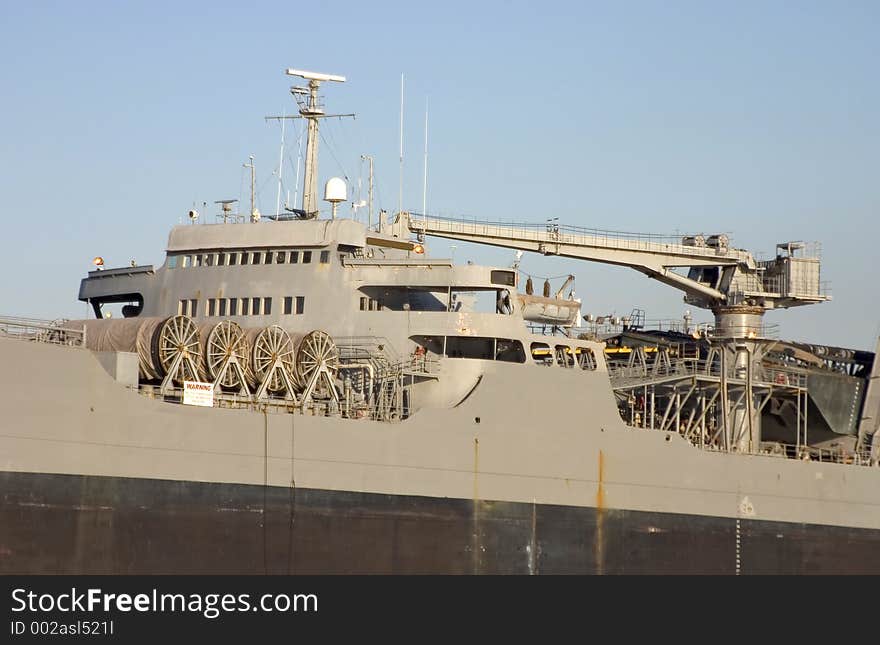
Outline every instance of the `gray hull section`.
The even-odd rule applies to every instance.
[[[401,504],[453,505],[461,515],[482,517],[485,509],[512,508],[515,543],[498,552],[521,554],[536,547],[537,534],[521,527],[555,512],[561,524],[543,535],[557,536],[568,531],[584,536],[582,548],[559,547],[566,556],[554,559],[555,538],[543,542],[544,570],[555,570],[549,563],[568,561],[570,570],[602,570],[604,559],[586,555],[609,547],[604,529],[590,532],[591,523],[603,527],[604,518],[648,518],[620,524],[620,531],[666,539],[685,516],[691,518],[694,536],[705,531],[735,536],[736,522],[781,536],[772,548],[792,549],[804,567],[813,567],[812,547],[780,547],[791,535],[790,544],[814,544],[824,534],[844,554],[852,541],[859,543],[859,565],[863,570],[880,545],[880,469],[701,451],[675,434],[627,428],[619,419],[605,373],[546,369],[538,366],[483,363],[480,383],[460,405],[451,409],[422,410],[401,424],[243,410],[193,408],[150,399],[114,381],[94,354],[83,350],[0,339],[0,355],[8,368],[0,377],[5,404],[0,435],[0,472],[70,475],[97,481],[144,480],[252,487],[285,495],[337,494],[401,500]],[[725,537],[717,548],[705,545],[722,572],[736,563]],[[469,537],[451,541],[478,550],[487,545],[469,523],[452,522]],[[107,516],[83,514],[83,521],[123,521],[111,512]],[[496,558],[518,572],[525,569],[512,555]],[[466,570],[459,555],[438,569]],[[794,564],[781,565],[781,553],[765,569],[794,570]],[[235,520],[212,526],[214,531],[234,530]],[[842,554],[828,570],[846,570]],[[702,544],[684,536],[676,548]],[[84,512],[94,503],[86,496],[77,502]],[[492,566],[471,563],[469,570],[489,571]],[[236,518],[240,513],[233,504],[223,517]],[[56,504],[48,494],[33,504]],[[449,362],[442,369],[450,370],[469,361]],[[117,526],[137,540],[138,530]],[[687,568],[687,556],[681,555],[676,566]],[[532,550],[532,567],[541,566]],[[630,536],[620,543],[636,544]]]

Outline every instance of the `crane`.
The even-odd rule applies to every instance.
[[[820,281],[820,261],[816,246],[801,242],[786,242],[777,245],[775,259],[758,260],[748,251],[731,247],[726,234],[686,236],[672,239],[654,235],[620,233],[558,225],[558,218],[549,219],[546,224],[507,224],[430,216],[400,212],[392,226],[392,234],[402,237],[414,232],[421,240],[427,235],[628,267],[684,292],[687,304],[711,310],[715,315],[715,335],[732,338],[753,338],[763,335],[763,315],[768,310],[820,303],[831,299]],[[686,276],[679,270],[687,268]]]

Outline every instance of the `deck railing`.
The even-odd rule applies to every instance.
[[[52,321],[37,319],[17,317],[5,317],[0,317],[0,338],[8,338],[68,346],[81,347],[85,345],[85,329],[66,325],[67,321],[61,320]]]
[[[608,372],[613,387],[631,385],[631,381],[655,380],[682,377],[707,377],[720,380],[722,374],[721,361],[716,360],[677,358],[668,363],[653,363],[654,358],[645,365],[623,365],[608,361]],[[760,385],[800,388],[807,388],[807,375],[788,369],[761,366],[753,376],[753,384]],[[746,375],[731,362],[727,367],[727,377],[733,381],[745,381]]]
[[[744,252],[727,246],[717,247],[707,246],[699,247],[682,244],[682,235],[671,236],[598,229],[564,225],[549,221],[545,224],[491,221],[473,219],[432,216],[410,213],[410,229],[416,232],[447,233],[458,233],[497,238],[506,238],[515,233],[518,238],[541,243],[559,243],[655,253],[683,254],[688,256],[723,257],[734,257],[745,256]]]

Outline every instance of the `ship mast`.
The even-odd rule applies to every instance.
[[[251,222],[258,222],[260,218],[260,215],[255,206],[255,173],[254,156],[250,155],[248,164],[243,164],[243,167],[250,169],[251,179],[251,188],[250,201],[251,207],[250,214]]]
[[[370,230],[372,226],[373,202],[373,183],[374,179],[373,158],[371,155],[361,154],[361,160],[367,160],[369,165],[369,176],[368,199],[368,224],[367,229]]]
[[[317,184],[319,119],[330,117],[340,117],[355,116],[351,114],[345,114],[325,115],[318,99],[318,92],[321,82],[327,81],[340,82],[345,82],[345,77],[336,75],[325,74],[293,69],[287,69],[286,74],[303,78],[309,80],[308,91],[308,100],[306,104],[301,106],[299,112],[301,116],[292,118],[303,118],[307,120],[307,136],[303,190],[302,210],[306,218],[315,218],[318,214],[318,195]],[[293,92],[298,88],[291,88]]]

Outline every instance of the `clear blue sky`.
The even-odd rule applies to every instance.
[[[429,105],[429,212],[542,222],[550,216],[577,225],[647,232],[729,232],[736,246],[771,254],[776,243],[796,238],[823,242],[823,278],[832,281],[833,302],[769,315],[788,338],[873,349],[880,322],[877,251],[880,233],[880,2],[450,2],[434,3],[152,2],[4,2],[0,28],[1,140],[0,193],[5,205],[0,314],[48,317],[85,315],[76,292],[93,256],[102,254],[110,265],[161,262],[168,231],[194,204],[247,196],[242,163],[255,154],[262,212],[274,211],[280,128],[262,118],[292,108],[286,66],[346,75],[348,83],[323,87],[330,110],[357,113],[356,121],[325,123],[319,179],[344,173],[355,183],[361,175],[360,153],[374,155],[380,207],[397,210],[399,77],[405,74],[405,208],[421,210],[424,106]],[[685,309],[679,293],[627,269],[525,256],[522,267],[537,276],[575,273],[585,312],[626,314],[637,305],[651,318],[679,317]],[[456,246],[455,259],[509,265],[512,251]],[[448,242],[434,241],[433,254],[449,254]]]

